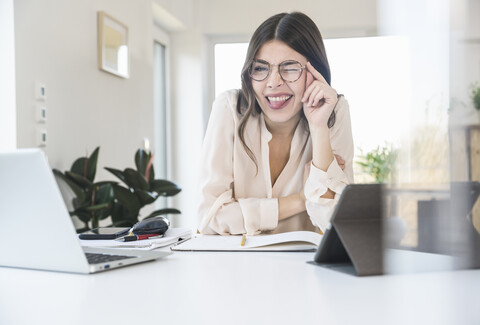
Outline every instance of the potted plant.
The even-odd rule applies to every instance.
[[[84,227],[76,230],[79,232],[98,227],[100,221],[111,215],[112,226],[132,226],[137,222],[141,208],[156,201],[160,197],[174,196],[182,190],[176,184],[167,180],[155,179],[152,154],[141,149],[137,150],[135,157],[136,169],[128,168],[122,170],[106,167],[106,169],[122,181],[126,187],[114,181],[108,181],[94,182],[99,151],[98,146],[90,156],[78,158],[72,165],[71,169],[63,173],[56,169],[52,169],[58,182],[64,182],[73,191],[73,197],[69,203],[73,208],[69,215],[76,216],[84,223]],[[171,208],[164,208],[152,212],[145,218],[168,214],[180,214],[179,210]]]
[[[152,203],[160,197],[169,197],[177,194],[182,190],[176,184],[167,180],[155,179],[153,160],[153,154],[144,150],[138,149],[135,155],[135,160],[136,170],[131,168],[127,168],[122,171],[114,168],[106,167],[104,168],[122,181],[126,187],[116,184],[112,185],[115,198],[115,204],[112,211],[112,221],[115,226],[132,225],[138,221],[138,214],[141,208],[148,204]],[[145,218],[150,218],[155,216],[169,214],[177,214],[181,213],[179,210],[171,208],[163,208],[152,212]]]
[[[358,161],[356,162],[361,168],[364,172],[372,176],[376,183],[385,183],[389,181],[394,181],[394,176],[395,166],[398,154],[398,151],[388,146],[377,146],[376,148],[360,156]]]
[[[80,232],[90,229],[90,223],[92,228],[97,228],[100,220],[106,219],[111,213],[114,200],[114,195],[113,186],[116,182],[105,181],[95,183],[94,180],[96,174],[96,170],[99,151],[99,147],[97,147],[90,156],[82,157],[75,160],[69,171],[62,172],[56,169],[52,169],[58,183],[64,181],[72,191],[74,195],[70,203],[73,209],[70,213],[71,216],[76,216],[84,223],[84,227],[77,230]]]

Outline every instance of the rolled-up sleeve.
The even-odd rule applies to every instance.
[[[354,148],[348,102],[341,96],[336,109],[336,122],[330,131],[330,139],[333,153],[341,156],[345,161],[345,168],[343,171],[335,158],[326,171],[317,168],[311,163],[309,174],[305,186],[304,192],[306,199],[306,208],[312,222],[316,226],[325,231],[337,202],[342,192],[346,185],[353,182],[353,162]],[[329,189],[334,192],[334,199],[321,198]]]

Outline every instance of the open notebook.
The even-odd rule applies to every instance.
[[[198,235],[187,241],[173,247],[172,250],[181,251],[315,251],[322,239],[322,235],[318,233],[309,231],[294,231],[285,233],[251,236],[247,236],[243,247],[241,244],[243,236]]]

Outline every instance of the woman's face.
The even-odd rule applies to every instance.
[[[303,68],[299,79],[293,82],[287,82],[282,79],[279,73],[278,64],[287,61],[298,61],[302,66],[306,66],[307,60],[304,56],[297,52],[281,41],[273,40],[262,45],[256,55],[255,60],[259,60],[267,62],[271,65],[271,69],[270,73],[266,79],[262,81],[251,80],[254,92],[257,100],[264,114],[267,125],[271,127],[291,124],[296,125],[300,118],[300,112],[303,107],[302,98],[305,91],[306,79],[306,72]]]

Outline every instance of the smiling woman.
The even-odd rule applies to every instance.
[[[289,14],[283,13],[271,17],[258,27],[251,39],[242,71],[242,89],[227,91],[218,96],[213,106],[204,142],[201,175],[202,188],[198,228],[200,232],[208,234],[248,234],[273,233],[298,230],[324,230],[339,196],[347,184],[353,182],[353,144],[348,103],[330,85],[330,71],[321,35],[313,21],[302,13],[295,12]]]

